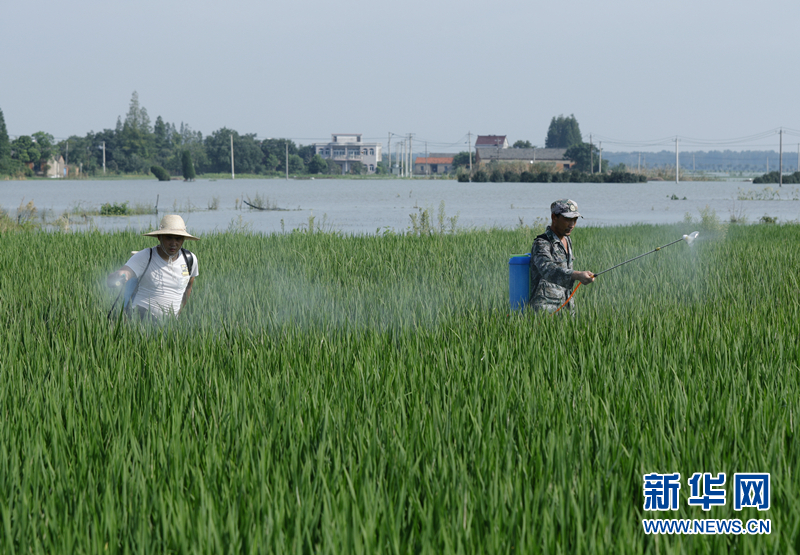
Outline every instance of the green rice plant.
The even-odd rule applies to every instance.
[[[508,256],[530,249],[536,230],[467,230],[455,234],[359,236],[325,233],[254,234],[213,233],[190,245],[198,259],[199,278],[182,318],[153,327],[105,317],[116,294],[105,289],[105,275],[155,240],[130,233],[0,233],[0,416],[0,550],[5,552],[488,553],[795,553],[800,529],[798,413],[800,409],[800,312],[794,268],[800,264],[800,225],[776,225],[705,230],[691,246],[680,243],[608,273],[576,292],[576,319],[508,313]],[[663,518],[769,518],[773,533],[759,536],[649,536],[643,533],[643,475],[652,472],[681,472],[680,510],[657,515]],[[686,226],[636,226],[574,229],[576,268],[598,271],[682,236]],[[685,502],[692,472],[771,472],[771,510],[734,512],[731,502],[706,512]]]

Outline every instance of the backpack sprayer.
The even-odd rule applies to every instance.
[[[530,253],[512,256],[509,261],[509,298],[512,311],[523,310],[530,297]],[[607,272],[665,248],[676,243],[683,241],[690,245],[699,235],[699,231],[695,231],[687,235],[683,235],[681,238],[615,265],[600,272],[593,274],[595,278]],[[569,301],[582,283],[579,282],[565,303],[560,306],[554,313],[560,311]]]

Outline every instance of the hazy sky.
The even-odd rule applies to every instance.
[[[0,18],[0,103],[10,136],[46,131],[59,139],[114,127],[118,116],[124,118],[134,90],[153,121],[160,115],[166,122],[187,124],[206,135],[223,127],[263,137],[289,137],[302,144],[328,139],[331,133],[362,133],[365,138],[386,142],[388,134],[414,133],[415,151],[448,152],[466,150],[467,133],[507,135],[511,142],[522,139],[541,147],[552,116],[575,114],[586,142],[590,133],[609,151],[630,151],[656,140],[648,150],[674,149],[674,137],[680,137],[681,150],[778,149],[778,127],[788,128],[783,147],[793,150],[800,141],[800,103],[796,100],[798,56],[796,31],[800,16],[798,0],[671,0],[580,0],[540,1],[409,0],[404,2],[369,1],[151,0],[30,0],[4,3]]]

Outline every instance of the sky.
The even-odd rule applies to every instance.
[[[331,133],[361,133],[366,141],[386,142],[413,133],[414,152],[459,152],[477,135],[496,134],[542,146],[552,117],[575,115],[585,141],[602,142],[606,151],[674,150],[677,136],[681,151],[778,149],[782,127],[784,147],[791,151],[800,143],[800,104],[796,99],[799,49],[794,45],[800,5],[796,0],[661,1],[627,0],[496,1],[454,0],[361,1],[165,0],[30,0],[4,3],[0,20],[0,104],[11,137],[44,131],[59,139],[114,128],[118,117],[125,118],[134,91],[151,118],[189,127],[206,135],[225,127],[262,138],[290,138],[299,144],[329,140]]]

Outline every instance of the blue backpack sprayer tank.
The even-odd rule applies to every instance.
[[[530,294],[530,265],[531,257],[529,252],[525,254],[513,255],[509,260],[509,300],[512,311],[523,311],[525,306],[528,302]]]

